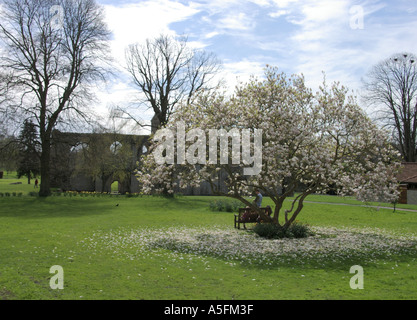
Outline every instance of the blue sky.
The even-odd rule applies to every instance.
[[[223,75],[231,89],[235,86],[237,78],[244,81],[251,75],[261,76],[266,64],[272,65],[289,74],[305,74],[307,83],[316,90],[322,79],[322,72],[326,73],[328,81],[338,81],[355,91],[361,90],[361,79],[372,65],[399,52],[409,52],[417,54],[417,1],[413,0],[252,0],[199,0],[195,1],[177,0],[130,0],[120,1],[98,0],[105,8],[107,22],[113,33],[112,50],[117,61],[123,66],[125,47],[130,44],[143,41],[163,33],[175,35],[187,35],[191,46],[214,52],[223,63]],[[133,91],[125,81],[121,81],[113,86],[108,94],[102,96],[103,103],[111,103],[124,104]]]

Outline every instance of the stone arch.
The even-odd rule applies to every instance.
[[[120,141],[116,141],[111,144],[110,149],[113,154],[117,154],[123,146],[123,142],[122,144]]]
[[[119,180],[115,180],[111,183],[110,187],[111,193],[114,194],[121,194],[121,189],[122,185],[120,181]]]

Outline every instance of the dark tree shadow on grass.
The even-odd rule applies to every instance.
[[[24,219],[51,218],[64,217],[77,217],[109,214],[114,212],[115,208],[115,201],[108,201],[104,202],[94,201],[86,201],[70,199],[57,200],[53,198],[27,197],[12,199],[0,200],[0,217],[10,217]]]

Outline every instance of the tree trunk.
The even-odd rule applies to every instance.
[[[279,226],[280,226],[279,220],[280,212],[282,208],[283,200],[282,200],[277,203],[276,202],[276,206],[274,212],[273,219],[273,223]]]
[[[288,220],[286,215],[286,222],[284,226],[284,228],[287,228],[291,226],[296,220],[299,214],[302,210],[304,206],[304,201],[309,195],[314,193],[315,189],[313,189],[302,194],[302,195],[298,201],[298,204],[296,210],[292,215],[290,219]],[[291,212],[293,208],[288,212],[289,213]],[[295,203],[294,201],[293,206]]]
[[[102,182],[101,191],[102,194],[107,193],[108,189],[106,191],[106,184],[109,177],[108,175],[103,174],[102,173],[100,177]],[[110,191],[111,193],[111,188]]]
[[[41,182],[39,196],[43,197],[47,197],[51,195],[50,184],[50,160],[51,148],[51,144],[49,139],[46,139],[46,140],[42,142],[41,164]]]

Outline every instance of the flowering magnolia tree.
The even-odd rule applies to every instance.
[[[285,227],[290,226],[302,210],[304,201],[308,195],[336,190],[339,195],[354,195],[362,201],[377,201],[394,202],[398,197],[396,175],[400,167],[399,156],[389,143],[387,134],[376,126],[361,109],[346,88],[337,83],[329,87],[324,83],[316,94],[307,87],[302,76],[293,76],[289,78],[274,68],[267,68],[264,80],[253,79],[248,83],[237,88],[234,97],[228,98],[219,94],[202,94],[195,103],[181,107],[162,134],[156,133],[149,154],[143,158],[137,175],[145,193],[174,193],[174,189],[200,185],[204,181],[209,183],[214,193],[237,199],[262,215],[263,220]],[[257,188],[265,196],[270,197],[276,206],[271,218],[262,214],[247,197]],[[228,191],[224,192],[217,180],[220,171],[227,175],[225,182]],[[291,199],[289,208],[284,209],[283,204],[287,198]],[[217,135],[211,135],[217,129]],[[244,130],[250,129],[251,134]]]

